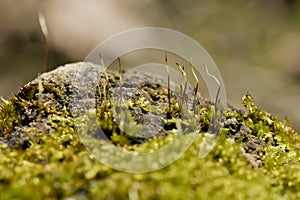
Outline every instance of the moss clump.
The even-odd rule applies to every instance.
[[[275,124],[286,131],[281,136],[286,143],[286,147],[282,144],[277,146],[269,145],[262,149],[264,153],[262,157],[264,165],[259,168],[251,167],[246,157],[242,156],[244,152],[242,144],[226,137],[224,130],[212,152],[202,159],[197,158],[198,150],[197,142],[193,144],[183,157],[170,166],[155,172],[143,174],[130,174],[116,171],[99,163],[95,158],[86,151],[74,129],[73,119],[65,114],[58,116],[51,117],[51,125],[56,130],[49,135],[40,133],[30,140],[31,146],[25,150],[10,148],[4,143],[0,148],[1,187],[0,185],[1,196],[5,199],[25,199],[29,198],[42,199],[74,198],[95,199],[107,199],[112,198],[119,199],[139,197],[141,199],[280,199],[284,198],[291,199],[298,199],[300,194],[299,177],[299,137],[289,126],[282,122],[276,121]],[[142,147],[146,148],[152,143],[161,142],[162,138],[158,141],[154,139],[149,141]],[[231,112],[231,114],[241,117],[237,112]],[[256,105],[251,103],[251,108]]]
[[[20,116],[13,102],[9,102],[5,100],[3,100],[3,104],[0,109],[0,137],[3,137],[8,134],[11,133],[15,126],[18,126],[20,123]]]
[[[74,119],[71,114],[67,104],[61,105],[58,101],[67,100],[69,84],[57,86],[54,82],[48,90],[43,90],[44,97],[42,102],[38,99],[39,90],[35,91],[25,102],[15,97],[10,101],[5,101],[1,107],[0,114],[0,187],[1,198],[8,199],[153,199],[300,199],[300,168],[299,159],[300,137],[291,127],[287,120],[281,122],[268,113],[261,111],[257,105],[253,103],[252,97],[248,94],[243,97],[242,104],[249,110],[245,112],[230,107],[226,109],[220,138],[211,152],[202,159],[198,158],[199,144],[210,122],[212,105],[208,102],[199,103],[199,115],[197,115],[198,129],[197,139],[183,156],[171,165],[158,171],[141,174],[133,174],[117,171],[106,166],[97,161],[95,157],[88,152],[81,142],[75,128]],[[107,134],[114,135],[115,143],[131,151],[148,152],[162,145],[167,144],[172,140],[172,134],[163,135],[140,141],[133,141],[131,137],[121,134],[120,130],[114,128],[111,108],[109,99],[110,91],[108,87],[107,99],[99,104],[97,115],[99,122],[105,128]],[[136,117],[141,113],[158,112],[155,106],[159,102],[167,108],[163,111],[168,112],[167,93],[162,90],[155,92],[157,87],[149,87],[144,88],[144,95],[135,99],[129,104],[131,116]],[[170,126],[175,118],[181,118],[178,114],[180,110],[176,104],[176,100],[172,100],[175,107],[168,122]],[[11,135],[26,137],[26,145],[11,145],[19,139]],[[29,121],[22,121],[27,113],[35,113],[34,110],[38,110],[36,116]],[[39,106],[39,102],[53,107]],[[112,74],[110,83],[114,84]],[[107,94],[98,94],[99,98]],[[50,84],[46,80],[43,84]],[[182,135],[183,139],[189,135]],[[29,107],[34,104],[38,106]]]

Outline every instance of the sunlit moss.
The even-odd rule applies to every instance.
[[[183,156],[171,165],[158,171],[142,174],[131,174],[117,171],[98,162],[94,156],[88,152],[81,142],[76,130],[74,120],[64,106],[58,111],[54,105],[48,112],[49,124],[52,130],[50,134],[41,132],[38,127],[25,129],[28,133],[35,132],[34,136],[29,137],[30,145],[26,148],[12,148],[6,143],[0,143],[0,191],[2,199],[110,199],[228,199],[300,199],[300,193],[300,137],[291,127],[287,120],[282,122],[277,119],[270,114],[263,111],[254,103],[249,93],[243,97],[243,104],[249,111],[244,112],[233,109],[227,109],[221,136],[212,151],[203,159],[198,158],[199,144],[210,121],[212,110],[211,104],[199,108],[199,114],[197,121],[199,123],[197,139]],[[113,126],[112,117],[111,102],[107,101],[100,105],[102,109],[97,114],[99,121],[102,128],[116,136],[114,143],[121,144],[131,151],[148,152],[170,143],[176,134],[176,129],[171,129],[165,137],[153,137],[139,144],[129,141],[130,137],[124,137],[129,140],[123,143],[119,130]],[[25,103],[20,99],[15,99],[2,104],[0,112],[0,125],[1,137],[5,137],[13,132],[15,126],[21,123],[21,115],[14,105],[27,106],[35,103],[28,98]],[[244,145],[255,140],[262,144],[255,154],[264,163],[258,167],[252,166],[247,157],[248,152]],[[142,107],[146,113],[151,111],[149,104],[145,99],[138,99],[128,104],[129,108]],[[165,120],[172,124],[180,110],[179,105],[174,105],[172,118]],[[236,133],[241,133],[242,125],[248,128],[244,135],[234,137]],[[44,112],[50,108],[36,106]],[[151,91],[152,97],[157,98],[156,94]],[[83,117],[76,123],[84,122]],[[183,139],[189,135],[182,135]]]
[[[21,123],[20,115],[12,102],[4,102],[4,103],[0,108],[0,136],[4,136],[10,133],[13,129],[13,128]]]

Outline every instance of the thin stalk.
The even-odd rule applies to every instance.
[[[121,60],[118,56],[119,69],[120,77],[120,97],[123,102],[122,91],[122,87],[123,83],[122,80],[123,82],[122,77],[122,65]]]
[[[108,97],[109,85],[109,80],[106,70],[104,71],[106,83],[105,86],[104,97],[105,95],[105,101],[106,101]]]
[[[194,115],[196,112],[195,108],[196,106],[196,101],[198,90],[199,84],[199,80],[194,70],[194,66],[191,61],[190,63],[192,67],[192,73],[196,81],[196,84],[194,90],[194,96],[193,105]]]
[[[168,58],[166,54],[165,56],[165,66],[167,70],[167,78],[168,92],[168,100],[169,110],[171,107],[171,99],[170,84],[170,73],[168,65]]]
[[[104,105],[103,104],[103,101],[102,94],[100,86],[101,82],[101,80],[98,70],[97,72],[98,86],[98,90],[100,101],[100,106]],[[95,101],[96,109],[98,104],[97,101],[98,103],[97,95],[96,94],[95,99],[96,103]]]
[[[44,16],[40,11],[38,14],[39,24],[43,35],[46,43],[45,52],[45,72],[49,71],[48,70],[49,61],[50,53],[50,43],[49,34],[47,26],[45,17]]]
[[[39,113],[38,117],[40,121],[42,118],[43,101],[43,93],[44,89],[41,77],[40,78],[40,73],[38,76],[38,101]]]
[[[204,65],[205,69],[206,69],[206,73],[215,80],[218,86],[218,88],[216,96],[214,105],[215,107],[215,113],[217,110],[217,103],[219,98],[220,88],[221,88],[220,81],[216,78],[217,77],[209,73],[208,69],[206,65]]]
[[[184,67],[177,63],[176,64],[179,68],[185,80],[185,83],[182,96],[181,109],[181,113],[183,117],[183,106],[185,98],[187,85],[188,81],[188,80],[185,70],[184,72]],[[187,105],[187,110],[188,108],[188,103]]]
[[[123,84],[122,75],[122,65],[120,57],[118,57],[119,70],[120,78],[120,105],[122,100],[123,104],[124,102],[122,95],[122,88]],[[124,145],[125,141],[123,141],[125,137],[123,129],[124,127],[124,125],[120,127],[123,127],[121,128],[120,129],[120,141],[121,145],[123,143]],[[122,117],[123,118],[122,121],[123,119],[125,123],[126,121],[126,115],[125,113]],[[121,108],[122,110],[122,107]]]
[[[100,60],[100,64],[104,67],[105,67],[104,73],[105,75],[105,83],[103,87],[103,93],[104,95],[103,94],[104,98],[104,102],[105,104],[108,96],[109,80],[106,70],[106,66],[105,65],[102,57],[100,53],[99,54]],[[97,73],[98,75],[98,70]]]

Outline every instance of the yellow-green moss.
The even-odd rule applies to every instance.
[[[15,126],[19,125],[21,121],[20,116],[17,110],[12,102],[4,101],[3,100],[3,104],[0,108],[0,137],[2,137],[8,134],[12,131]]]
[[[251,95],[246,95],[243,99],[243,103],[248,110],[248,113],[231,110],[226,111],[226,118],[234,117],[240,124],[246,124],[251,130],[249,134],[267,143],[258,151],[264,164],[258,168],[252,167],[244,155],[245,151],[243,146],[244,140],[234,140],[229,136],[231,129],[227,127],[222,128],[222,134],[213,150],[203,159],[198,158],[199,148],[199,142],[202,136],[202,131],[197,139],[183,156],[171,165],[158,171],[142,174],[131,174],[117,171],[106,166],[97,161],[93,155],[89,154],[81,142],[74,127],[74,122],[66,109],[59,112],[52,112],[49,116],[49,123],[54,131],[50,134],[45,134],[37,131],[34,137],[29,138],[30,144],[28,148],[24,149],[9,148],[7,144],[0,144],[0,189],[1,199],[130,199],[265,199],[300,199],[300,193],[300,138],[287,121],[281,122],[267,113],[262,111],[253,103]],[[0,112],[0,125],[1,137],[10,133],[19,119],[17,110],[10,101],[2,105]],[[158,143],[168,143],[169,137],[163,138],[154,138],[137,147],[141,151],[147,151]],[[202,107],[200,121],[209,123],[210,109]]]

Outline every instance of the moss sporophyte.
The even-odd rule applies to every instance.
[[[228,106],[225,110],[222,122],[221,135],[215,146],[207,156],[201,159],[198,158],[199,144],[208,128],[218,97],[214,103],[197,96],[197,101],[194,100],[198,89],[198,81],[192,90],[184,90],[185,80],[178,94],[170,90],[171,82],[165,87],[152,79],[156,77],[139,72],[134,75],[135,80],[149,80],[137,88],[123,79],[122,92],[124,103],[120,104],[120,94],[115,100],[113,96],[120,91],[120,79],[124,78],[122,73],[113,71],[99,72],[96,79],[98,83],[93,95],[97,121],[105,134],[113,144],[130,152],[152,152],[164,147],[172,142],[177,133],[177,122],[181,123],[183,133],[182,140],[189,135],[191,127],[197,129],[197,139],[183,156],[170,166],[155,172],[142,174],[132,174],[116,171],[98,162],[95,157],[86,150],[78,135],[73,110],[78,108],[71,107],[70,98],[78,89],[78,83],[72,81],[81,68],[87,78],[94,68],[89,63],[75,63],[41,75],[35,80],[22,87],[16,95],[8,100],[2,99],[0,114],[0,190],[2,199],[62,199],[66,198],[103,199],[123,199],[134,193],[139,199],[300,199],[300,154],[300,138],[287,120],[281,121],[269,113],[263,111],[254,103],[251,94],[246,94],[241,100],[247,112]],[[158,134],[150,137],[141,136],[139,130],[158,130]],[[76,118],[76,123],[82,122],[82,127],[86,127],[88,116],[83,115]],[[80,100],[82,104],[89,104],[92,100],[83,95]],[[114,115],[117,108],[125,115]],[[182,102],[184,95],[192,98]],[[193,125],[190,116],[198,123]],[[169,61],[165,56],[166,67]],[[194,114],[195,106],[198,111]],[[129,130],[130,134],[122,130]],[[40,192],[33,192],[38,188]]]

